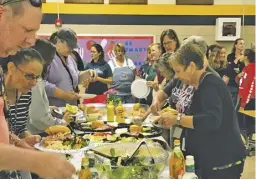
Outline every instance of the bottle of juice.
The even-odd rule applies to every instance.
[[[125,117],[124,112],[125,114],[124,109],[124,108],[121,101],[118,106],[116,108],[116,121],[119,123],[124,123],[125,121]]]
[[[89,166],[91,174],[91,179],[99,179],[99,175],[95,166],[95,155],[93,151],[88,151],[87,154],[88,154],[89,162]]]
[[[81,169],[78,176],[79,179],[90,179],[92,178],[89,166],[89,161],[87,157],[84,157],[82,160]]]
[[[114,116],[115,112],[114,114],[114,108],[113,101],[110,101],[107,106],[107,120],[110,122],[114,122]]]
[[[185,169],[185,161],[184,156],[180,148],[180,140],[174,140],[174,148],[170,158],[170,170],[169,172],[170,178],[177,179],[181,179],[183,177]]]
[[[186,171],[182,179],[198,179],[197,175],[195,173],[195,168],[194,157],[190,155],[186,156]]]

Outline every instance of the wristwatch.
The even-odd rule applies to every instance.
[[[180,126],[180,122],[182,115],[182,113],[178,113],[176,121],[178,126]]]

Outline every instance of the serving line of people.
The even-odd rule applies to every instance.
[[[101,84],[105,89],[109,87],[118,90],[116,96],[120,97],[125,102],[134,102],[129,88],[136,77],[135,67],[132,60],[125,58],[125,47],[119,43],[115,46],[115,57],[108,63],[104,62],[104,54],[101,47],[95,44],[91,49],[92,61],[87,67],[85,71],[78,71],[77,65],[71,56],[72,51],[77,45],[76,33],[69,28],[61,29],[51,38],[55,46],[45,41],[45,47],[53,47],[45,53],[38,43],[33,47],[40,52],[28,48],[35,44],[35,33],[39,28],[42,15],[40,1],[18,1],[10,0],[1,2],[0,9],[1,13],[0,24],[4,30],[1,34],[0,53],[2,57],[9,57],[1,60],[4,71],[1,78],[2,96],[1,101],[3,110],[1,116],[1,149],[0,166],[2,170],[22,170],[36,173],[42,178],[70,178],[76,172],[72,165],[57,155],[49,153],[35,152],[32,145],[40,140],[40,136],[32,135],[26,128],[25,118],[29,118],[29,124],[34,126],[33,134],[41,133],[48,125],[67,123],[71,120],[67,113],[62,120],[51,116],[51,106],[64,106],[68,103],[75,105],[80,97],[77,89],[78,83],[84,83],[88,88],[95,83]],[[224,82],[219,78],[217,73],[208,66],[208,62],[206,57],[207,45],[200,37],[191,37],[185,40],[180,48],[176,32],[168,29],[161,37],[160,46],[167,52],[159,60],[160,55],[165,52],[160,50],[159,45],[154,45],[150,48],[149,63],[162,71],[155,71],[154,81],[159,85],[165,77],[169,81],[163,90],[148,82],[149,86],[155,87],[156,96],[153,96],[152,113],[156,113],[161,108],[160,104],[168,98],[164,93],[171,94],[173,101],[169,104],[179,110],[179,117],[164,114],[157,119],[162,125],[171,126],[178,121],[184,128],[184,138],[186,138],[186,153],[194,155],[197,164],[198,175],[203,178],[216,178],[220,177],[229,178],[239,178],[242,172],[245,154],[243,145],[240,136],[233,104]],[[15,177],[19,178],[20,174],[15,171],[10,172],[6,171],[0,174],[7,178]],[[38,93],[40,97],[33,97],[30,90],[32,87],[32,92]],[[32,102],[37,109],[29,108],[32,95]],[[11,12],[16,6],[20,7],[20,11]],[[45,113],[35,113],[42,108]],[[42,72],[45,82],[40,81]],[[48,58],[42,56],[38,53],[47,54]],[[9,145],[9,137],[13,145]],[[212,142],[218,142],[216,147]],[[226,142],[232,142],[229,147]],[[205,71],[213,72],[208,75]],[[19,108],[23,108],[20,115]],[[170,83],[174,88],[169,88]],[[166,68],[170,61],[170,67]],[[4,115],[8,121],[8,127]],[[211,96],[205,95],[210,92]],[[6,15],[11,13],[11,17]],[[18,52],[22,48],[26,48]],[[101,69],[104,65],[105,69]]]
[[[244,160],[246,156],[246,151],[240,135],[234,105],[231,96],[225,83],[215,71],[208,65],[208,61],[206,57],[207,44],[201,37],[193,36],[186,39],[175,53],[168,53],[163,55],[154,66],[159,67],[163,67],[169,64],[170,68],[164,68],[167,73],[163,73],[169,81],[163,90],[159,90],[153,100],[151,111],[155,115],[161,108],[160,104],[168,98],[168,94],[171,98],[169,104],[179,111],[179,115],[175,116],[167,113],[160,116],[157,120],[161,124],[168,126],[172,126],[176,124],[183,126],[183,132],[182,139],[185,144],[185,153],[195,156],[197,172],[198,176],[202,178],[240,178],[243,168]],[[101,55],[101,50],[92,46],[92,52],[94,49]],[[217,142],[216,144],[211,142]],[[173,72],[171,73],[171,68]]]

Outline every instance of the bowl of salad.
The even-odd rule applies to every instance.
[[[139,149],[134,157],[130,159],[130,157],[138,145],[138,143],[121,143],[123,144],[117,143],[119,144],[108,144],[100,146],[93,148],[94,152],[99,152],[99,154],[95,153],[97,158],[96,159],[96,167],[99,174],[100,178],[109,179],[157,179],[164,169],[168,158],[168,152],[162,148],[162,146],[157,144],[147,143],[147,145],[142,145]],[[102,154],[107,155],[103,157]],[[129,158],[129,163],[127,164],[128,160]],[[151,161],[153,157],[153,162]],[[108,159],[108,161],[105,160]]]

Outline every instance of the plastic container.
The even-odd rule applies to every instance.
[[[112,101],[108,103],[107,108],[107,121],[112,122],[114,122],[115,114],[114,109],[114,105]]]
[[[185,161],[184,156],[181,150],[180,145],[180,140],[174,140],[174,149],[171,155],[170,160],[170,167],[169,172],[170,178],[175,179],[181,179],[183,177],[185,170]]]
[[[190,155],[186,156],[186,171],[182,179],[198,179],[198,177],[195,173],[195,168],[194,157]]]

